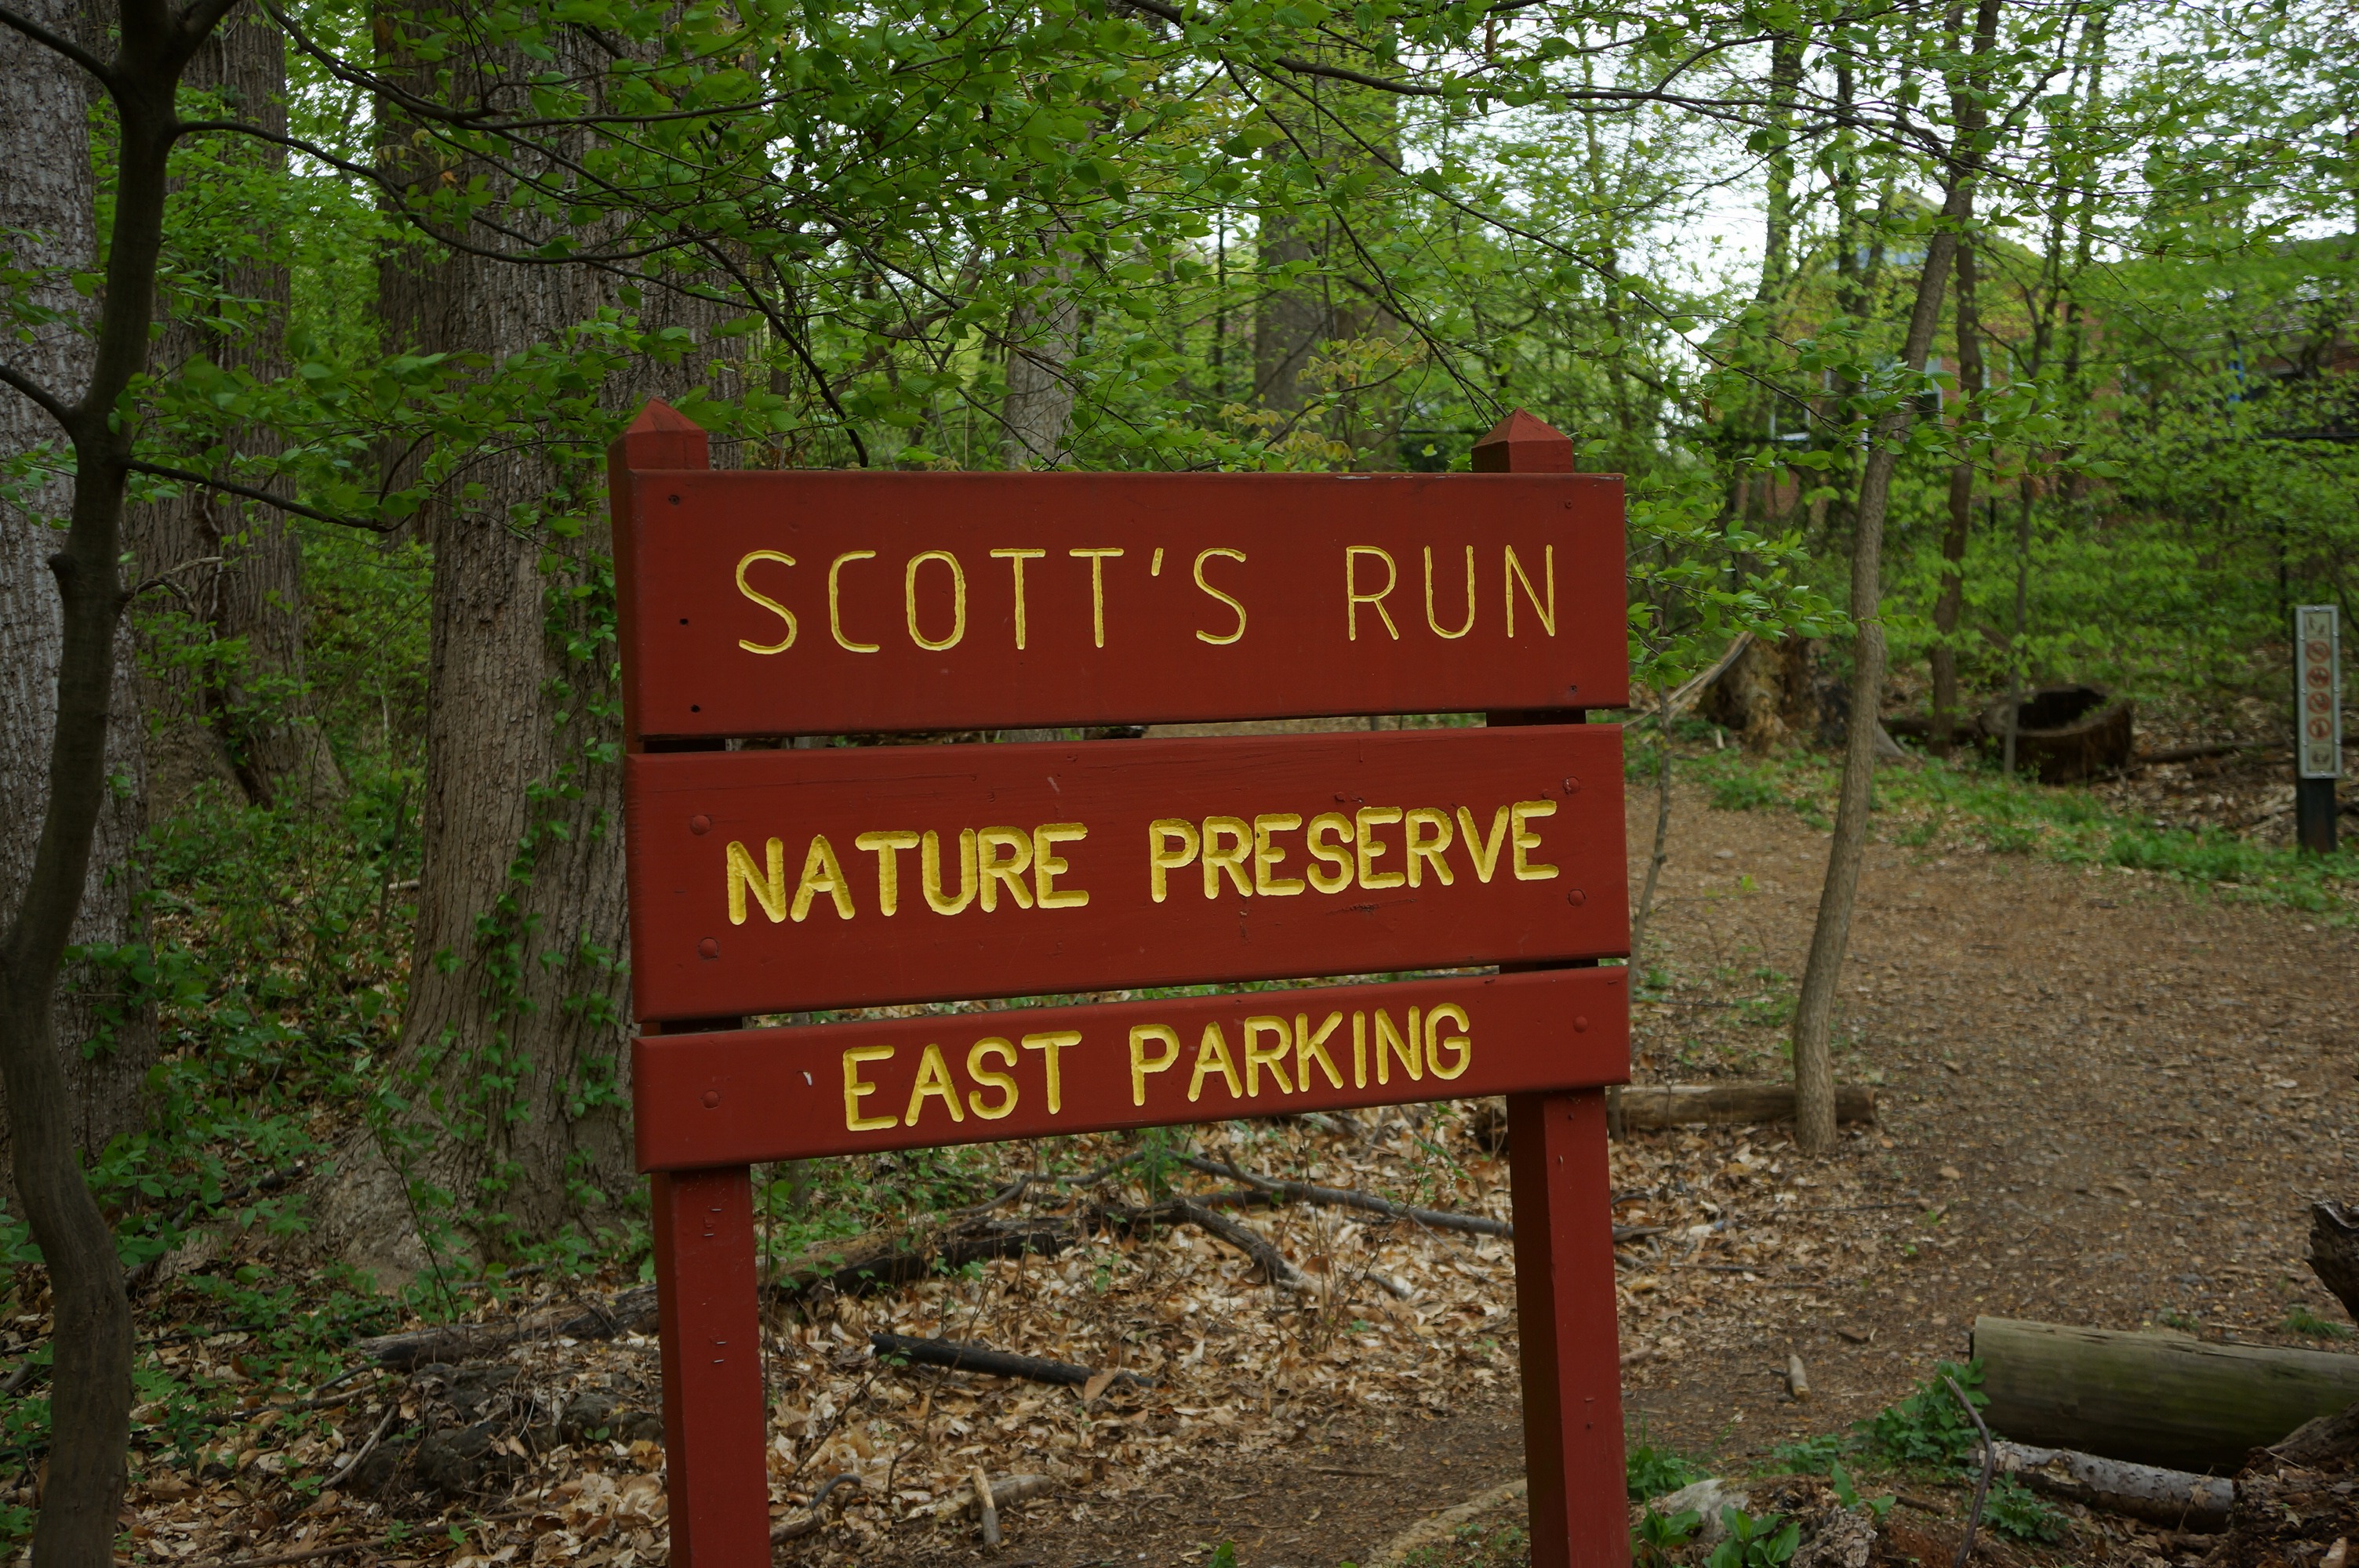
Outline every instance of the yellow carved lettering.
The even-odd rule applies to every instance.
[[[747,568],[756,561],[771,561],[792,567],[796,564],[793,557],[777,551],[766,549],[749,552],[739,560],[735,571],[736,587],[745,598],[778,616],[784,624],[784,637],[773,643],[760,643],[745,639],[738,640],[740,648],[757,654],[775,654],[789,649],[794,643],[798,631],[797,619],[788,608],[751,587],[747,580]]]
[[[1408,886],[1420,886],[1422,867],[1430,864],[1438,881],[1444,886],[1453,885],[1454,876],[1444,856],[1453,839],[1453,830],[1448,814],[1438,807],[1409,808],[1405,820],[1405,839]]]
[[[1032,896],[1023,874],[1029,867],[1033,851],[1031,835],[1012,826],[983,828],[976,836],[981,906],[985,914],[995,912],[998,890],[1004,886],[1018,908],[1032,908]],[[1002,860],[997,854],[1002,849],[1009,851],[1010,858]]]
[[[1457,807],[1457,818],[1468,853],[1481,883],[1488,885],[1495,871],[1507,831],[1510,813],[1506,805],[1496,808],[1487,838],[1478,827],[1475,817],[1467,806]]]
[[[785,887],[783,840],[773,837],[766,842],[766,871],[756,866],[744,843],[732,840],[725,850],[728,913],[733,925],[744,925],[747,918],[746,894],[749,889],[769,920],[778,924],[786,919],[787,896]]]
[[[1375,1060],[1377,1082],[1382,1086],[1389,1081],[1389,1061],[1397,1058],[1413,1081],[1423,1077],[1421,1041],[1419,1009],[1410,1008],[1406,1034],[1396,1028],[1386,1011],[1378,1008],[1375,1012]]]
[[[1081,841],[1087,837],[1087,827],[1082,823],[1052,823],[1037,827],[1032,833],[1032,868],[1038,904],[1041,909],[1086,907],[1091,897],[1088,890],[1055,888],[1053,879],[1071,870],[1066,860],[1053,852],[1057,843]]]
[[[1364,889],[1383,889],[1402,885],[1406,877],[1399,871],[1377,872],[1373,870],[1374,862],[1387,853],[1387,847],[1376,838],[1374,828],[1402,820],[1403,811],[1397,807],[1362,807],[1355,814],[1356,865],[1358,885]]]
[[[1275,869],[1284,860],[1287,851],[1272,843],[1272,834],[1299,828],[1302,819],[1297,814],[1263,814],[1253,818],[1253,875],[1255,893],[1265,896],[1293,896],[1303,892],[1306,884],[1299,879],[1276,877]]]
[[[860,1131],[883,1130],[899,1126],[898,1119],[893,1116],[870,1117],[863,1116],[859,1101],[864,1098],[875,1092],[878,1086],[862,1079],[859,1072],[860,1065],[864,1062],[887,1060],[895,1054],[896,1048],[887,1044],[848,1048],[842,1054],[846,1127],[848,1130]]]
[[[1188,1098],[1190,1103],[1198,1102],[1205,1078],[1217,1072],[1223,1079],[1234,1100],[1245,1098],[1225,1037],[1216,1021],[1206,1024],[1200,1039]]]
[[[1025,562],[1045,557],[1046,550],[1028,548],[1002,548],[990,551],[991,557],[1009,560],[1013,578],[1015,645],[1019,652],[1025,650],[1027,643],[1027,617],[1025,576]]]
[[[1543,800],[1515,802],[1510,809],[1512,867],[1516,880],[1527,881],[1549,880],[1559,876],[1558,868],[1553,865],[1527,861],[1528,852],[1540,847],[1540,837],[1526,827],[1528,821],[1554,815],[1557,809],[1556,802]]]
[[[1553,570],[1553,547],[1552,544],[1545,546],[1544,570],[1547,589],[1545,605],[1527,577],[1512,546],[1506,546],[1504,558],[1505,575],[1504,590],[1506,607],[1506,634],[1511,640],[1516,634],[1515,588],[1519,581],[1547,634],[1552,638],[1556,631],[1556,617]]]
[[[1200,847],[1200,837],[1194,824],[1183,819],[1158,819],[1149,824],[1150,899],[1158,904],[1167,899],[1169,872],[1192,864]]]
[[[1215,645],[1234,644],[1245,635],[1247,623],[1247,612],[1241,601],[1207,582],[1204,574],[1205,561],[1213,557],[1227,557],[1243,564],[1247,558],[1244,551],[1228,548],[1209,548],[1200,553],[1195,559],[1193,573],[1195,584],[1200,589],[1226,605],[1235,613],[1235,627],[1226,634],[1217,635],[1200,629],[1194,633],[1200,641]]]
[[[1058,1031],[1027,1034],[1021,1038],[1025,1050],[1043,1051],[1047,1102],[1050,1115],[1061,1112],[1061,1084],[1060,1054],[1063,1049],[1078,1044],[1082,1037],[1080,1031]]]
[[[830,895],[839,919],[853,920],[855,912],[846,876],[826,836],[814,834],[807,853],[788,917],[798,924],[805,921],[815,896],[823,892]]]
[[[1364,1012],[1355,1011],[1352,1016],[1354,1088],[1365,1088],[1367,1082],[1366,1061],[1366,1020]]]
[[[1455,631],[1444,629],[1436,613],[1432,547],[1429,546],[1423,549],[1425,604],[1430,629],[1444,639],[1454,640],[1466,636],[1473,628],[1476,616],[1476,569],[1473,546],[1470,545],[1464,548],[1466,611],[1464,622]]]
[[[840,578],[842,568],[851,562],[875,558],[876,551],[860,550],[840,554],[831,564],[828,578],[828,594],[831,631],[835,642],[845,650],[871,654],[879,651],[880,644],[855,642],[848,637],[843,628],[840,600]]]
[[[966,581],[962,567],[951,551],[929,550],[911,556],[905,568],[905,611],[908,632],[917,646],[930,651],[944,651],[962,642],[967,623]],[[929,640],[919,629],[917,601],[917,582],[919,566],[933,560],[948,565],[951,573],[953,620],[950,636],[940,641]]]
[[[1383,601],[1397,584],[1397,567],[1388,553],[1378,546],[1354,546],[1346,547],[1347,640],[1357,641],[1356,613],[1359,607],[1364,603],[1374,609],[1392,639],[1398,640],[1399,633]],[[1371,556],[1383,560],[1386,572],[1384,587],[1372,594],[1361,593],[1355,578],[1358,563],[1362,556]]]
[[[923,1101],[929,1098],[939,1098],[948,1109],[953,1122],[963,1122],[965,1112],[945,1059],[938,1044],[929,1043],[925,1048],[903,1119],[905,1124],[913,1128],[919,1126]]]
[[[922,835],[921,877],[924,894],[929,909],[940,915],[956,915],[967,908],[976,896],[977,836],[974,829],[962,829],[958,840],[960,862],[960,892],[954,901],[945,896],[941,874],[941,857],[939,833],[929,829]]]
[[[1250,896],[1253,891],[1245,867],[1252,847],[1252,829],[1243,818],[1233,816],[1213,816],[1205,818],[1202,825],[1201,871],[1205,898],[1213,899],[1219,897],[1221,875],[1224,871],[1239,894]]]
[[[1103,648],[1105,644],[1105,628],[1103,575],[1104,559],[1121,557],[1125,552],[1119,547],[1071,548],[1068,555],[1074,558],[1088,558],[1091,564],[1092,592],[1093,619],[1093,646]]]
[[[1451,1080],[1462,1076],[1471,1062],[1471,1022],[1465,1011],[1455,1003],[1447,1003],[1431,1009],[1426,1018],[1424,1034],[1427,1065],[1438,1079]],[[1441,1053],[1445,1046],[1455,1053],[1455,1063],[1445,1070]],[[1459,1033],[1444,1035],[1440,1032],[1445,1016],[1453,1021]]]
[[[1306,838],[1306,848],[1317,863],[1307,870],[1310,884],[1322,893],[1332,894],[1351,886],[1354,866],[1351,849],[1354,836],[1351,819],[1342,814],[1330,812],[1312,817]],[[1336,842],[1329,843],[1330,836],[1339,836]]]
[[[1340,1011],[1330,1013],[1315,1033],[1310,1030],[1308,1014],[1298,1013],[1295,1018],[1296,1062],[1299,1091],[1307,1093],[1311,1086],[1310,1065],[1315,1059],[1332,1087],[1340,1089],[1344,1086],[1335,1064],[1325,1048],[1326,1042],[1342,1024],[1344,1016]]]
[[[1005,1038],[988,1037],[976,1042],[967,1053],[966,1065],[969,1077],[981,1087],[998,1089],[1002,1097],[996,1105],[985,1106],[982,1087],[968,1093],[967,1103],[979,1119],[986,1120],[1002,1119],[1012,1113],[1019,1098],[1018,1085],[1013,1076],[984,1065],[987,1057],[997,1057],[1011,1066],[1019,1059],[1014,1047]]]
[[[1176,1032],[1169,1027],[1158,1025],[1138,1025],[1131,1028],[1128,1034],[1129,1057],[1135,1108],[1146,1105],[1146,1078],[1147,1075],[1166,1071],[1175,1065],[1180,1047]],[[1165,1046],[1160,1055],[1151,1059],[1145,1054],[1144,1046],[1147,1041],[1158,1041]]]
[[[1244,1025],[1244,1048],[1247,1098],[1259,1097],[1259,1070],[1266,1065],[1272,1072],[1281,1094],[1291,1094],[1294,1087],[1286,1071],[1286,1060],[1292,1048],[1291,1031],[1286,1020],[1278,1016],[1258,1015],[1247,1018]],[[1256,1043],[1261,1036],[1275,1036],[1275,1044],[1265,1047]]]
[[[897,914],[898,899],[898,851],[919,846],[920,836],[914,830],[865,831],[854,838],[855,848],[875,853],[877,862],[878,903],[881,914],[888,917]]]

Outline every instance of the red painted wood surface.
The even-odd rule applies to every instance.
[[[657,1173],[652,1184],[654,1260],[658,1296],[671,1563],[678,1568],[727,1568],[769,1562],[766,1430],[749,1170],[736,1167]]]
[[[1509,1097],[1509,1137],[1532,1568],[1625,1568],[1629,1556],[1606,1118],[1602,1088],[1571,1092],[1519,1094]]]
[[[1627,935],[1620,737],[1615,728],[1557,726],[1036,744],[893,747],[632,756],[625,773],[635,1000],[643,1020],[1243,979],[1354,974],[1622,953]],[[1158,876],[1150,847],[1177,860],[1192,835],[1230,864],[1206,868],[1203,849]],[[929,832],[938,871],[943,914],[923,887]],[[1320,843],[1343,862],[1312,860],[1305,843],[1324,816]],[[965,834],[973,834],[974,878],[963,874]],[[1425,850],[1411,862],[1405,839],[1413,829]],[[896,913],[883,910],[889,861]]]
[[[633,1057],[638,1162],[643,1169],[788,1159],[1126,1129],[1627,1081],[1628,1008],[1625,969],[1601,968],[1354,986],[1306,987],[1075,1007],[1026,1008],[827,1025],[640,1038]]]
[[[1570,473],[1476,475],[1068,474],[656,471],[629,475],[615,508],[627,708],[645,736],[753,736],[1624,705],[1627,696],[1621,481]]]

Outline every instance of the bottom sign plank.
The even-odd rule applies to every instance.
[[[1625,968],[1590,968],[1350,986],[1306,986],[1099,1005],[1013,1009],[833,1024],[639,1038],[633,1046],[637,1157],[642,1171],[675,1170],[1510,1093],[1621,1084],[1628,1077],[1628,1003]]]

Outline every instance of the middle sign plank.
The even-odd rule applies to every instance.
[[[1626,949],[1620,731],[1612,726],[1535,726],[1151,741],[636,754],[626,759],[635,1000],[641,1020],[694,1019],[878,1004],[1608,957]]]

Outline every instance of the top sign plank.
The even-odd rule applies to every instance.
[[[1572,474],[1259,475],[734,472],[631,470],[616,525],[630,727],[642,737],[694,738],[1282,718],[1311,715],[1605,708],[1627,702],[1622,485],[1616,477]]]

